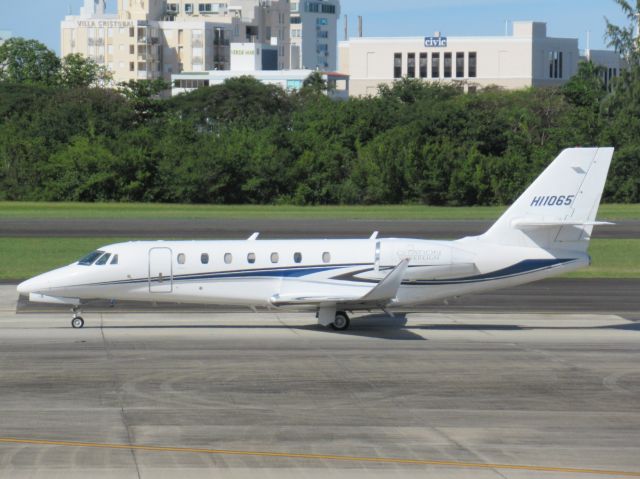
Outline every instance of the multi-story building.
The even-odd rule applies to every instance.
[[[233,4],[221,2],[181,0],[172,2],[164,0],[118,0],[117,14],[107,14],[105,0],[86,0],[79,16],[67,16],[61,23],[61,50],[63,56],[72,53],[80,53],[111,69],[116,82],[138,79],[164,78],[169,81],[172,74],[187,71],[225,70],[230,68],[230,44],[234,42],[249,43],[277,47],[277,68],[286,68],[289,63],[289,0],[234,0]]]
[[[337,67],[337,26],[340,13],[340,0],[292,0],[290,20],[291,24],[291,69],[306,69],[330,71],[335,71]]]
[[[340,43],[340,72],[350,75],[350,94],[356,96],[377,94],[379,84],[392,84],[395,80],[405,77],[442,82],[460,82],[468,89],[493,85],[513,89],[535,86],[551,86],[560,85],[567,81],[577,72],[580,55],[577,39],[548,37],[545,23],[535,22],[514,22],[512,36],[478,37],[446,37],[437,32],[432,37],[376,38],[358,37]],[[611,75],[617,75],[620,69],[611,71]],[[597,61],[597,54],[592,58]]]
[[[1,45],[12,36],[12,33],[10,31],[4,30],[0,30],[0,45]]]
[[[606,87],[610,89],[612,86],[611,79],[618,77],[625,64],[620,54],[614,51],[586,49],[581,60],[590,61],[600,67],[600,75]]]

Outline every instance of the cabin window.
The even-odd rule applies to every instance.
[[[201,263],[204,264],[208,264],[209,262],[209,255],[206,253],[202,253],[201,256]]]
[[[117,265],[118,263],[118,256],[116,253],[113,257],[113,258],[110,264],[113,265]]]
[[[88,266],[92,264],[100,257],[104,254],[104,251],[95,251],[91,253],[90,253],[84,257],[79,260],[78,263],[80,265],[84,265]]]
[[[224,260],[225,264],[231,264],[232,260],[232,254],[230,253],[226,253],[224,256]]]
[[[271,254],[271,258],[270,258],[272,263],[275,264],[279,262],[279,254],[276,252],[275,252]]]
[[[247,259],[248,263],[253,264],[256,262],[256,257],[255,253],[250,253],[247,255]]]
[[[331,254],[328,252],[324,252],[322,256],[323,263],[330,263],[331,261]]]
[[[182,264],[181,265],[185,264],[186,260],[186,257],[184,253],[180,253],[179,255],[178,253],[177,260],[178,264]]]
[[[101,258],[97,260],[95,264],[98,265],[105,265],[108,261],[111,255],[110,253],[105,253]]]
[[[302,261],[302,254],[300,252],[296,252],[295,254],[294,252],[294,262],[297,263],[301,263]]]

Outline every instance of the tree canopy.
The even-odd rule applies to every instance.
[[[220,85],[207,87],[169,99],[159,99],[158,93],[169,86],[162,81],[130,81],[112,89],[102,87],[106,73],[94,63],[74,55],[60,61],[39,42],[14,38],[0,47],[0,200],[152,201],[194,203],[266,203],[333,204],[418,203],[437,205],[481,205],[511,203],[562,149],[576,145],[617,147],[604,195],[605,201],[640,202],[640,58],[632,25],[640,8],[640,0],[633,6],[625,0],[615,0],[629,17],[630,26],[607,25],[611,44],[629,61],[620,78],[606,89],[597,65],[581,62],[578,74],[561,88],[532,88],[509,92],[493,86],[468,95],[455,85],[433,84],[406,78],[379,89],[379,96],[333,101],[325,95],[326,87],[320,75],[313,75],[299,92],[288,92],[250,77],[233,78]]]

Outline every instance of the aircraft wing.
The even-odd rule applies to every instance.
[[[369,307],[374,308],[383,307],[392,302],[396,296],[401,284],[409,263],[409,259],[404,259],[384,278],[366,294],[364,296],[344,295],[329,296],[325,295],[274,295],[271,299],[271,303],[275,306],[306,306],[339,305],[344,308],[355,307],[364,308]]]

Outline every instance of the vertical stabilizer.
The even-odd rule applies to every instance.
[[[480,237],[483,241],[504,245],[540,247],[547,249],[567,249],[579,251],[586,251],[593,227],[597,224],[596,217],[614,150],[613,148],[571,148],[563,151],[485,234]]]

